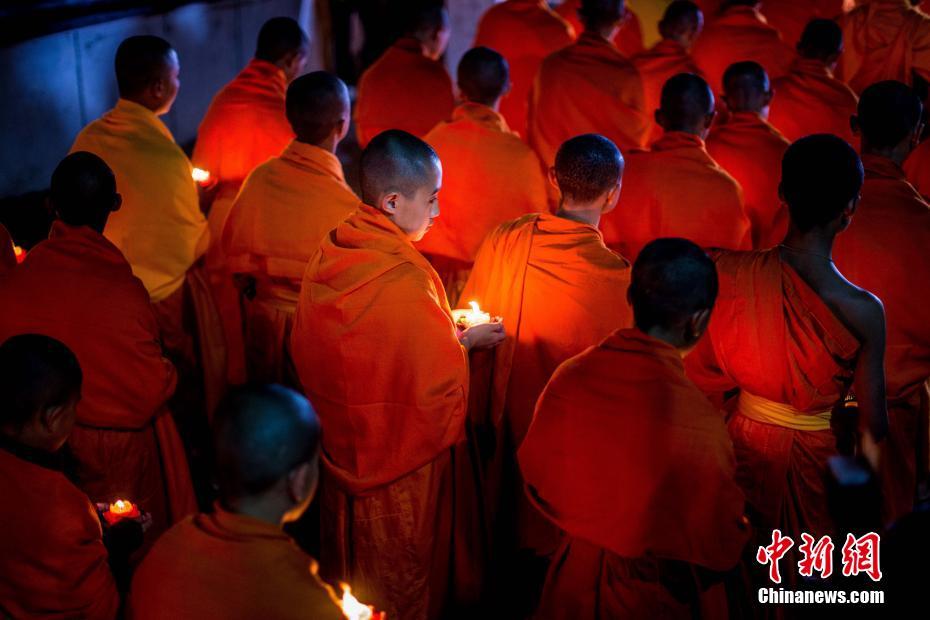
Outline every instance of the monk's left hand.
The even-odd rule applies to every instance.
[[[498,319],[492,322],[472,326],[463,331],[460,336],[460,343],[468,350],[484,348],[492,348],[500,344],[505,339],[506,335],[502,322]]]

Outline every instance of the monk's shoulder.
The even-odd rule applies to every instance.
[[[885,315],[883,303],[876,295],[848,281],[840,274],[834,284],[819,291],[824,302],[843,324],[862,342],[874,339],[880,336],[884,337],[885,329]]]

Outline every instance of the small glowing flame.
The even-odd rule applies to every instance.
[[[473,326],[491,322],[491,318],[490,314],[482,311],[477,301],[469,301],[470,310],[462,309],[457,309],[452,311],[454,321],[459,328],[466,329]]]
[[[210,180],[211,175],[210,175],[209,171],[194,167],[192,171],[192,179],[196,182],[201,184],[206,183]]]
[[[374,613],[373,608],[362,604],[352,595],[350,586],[345,583],[340,583],[343,593],[341,604],[342,610],[345,617],[350,620],[372,620]]]
[[[123,515],[132,513],[134,509],[133,505],[130,501],[126,500],[118,500],[110,505],[109,509],[113,514],[118,515]]]
[[[26,256],[26,251],[19,246],[15,245],[13,247],[14,253],[17,263],[22,263]]]

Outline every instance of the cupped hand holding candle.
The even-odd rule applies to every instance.
[[[134,519],[141,516],[139,508],[131,502],[127,500],[119,499],[109,505],[103,515],[104,518],[109,525],[113,525],[123,519]]]

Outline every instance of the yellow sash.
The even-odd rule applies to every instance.
[[[817,431],[830,430],[831,410],[814,413],[805,413],[797,410],[789,405],[772,401],[742,390],[739,395],[738,406],[739,413],[755,421],[801,431]]]

